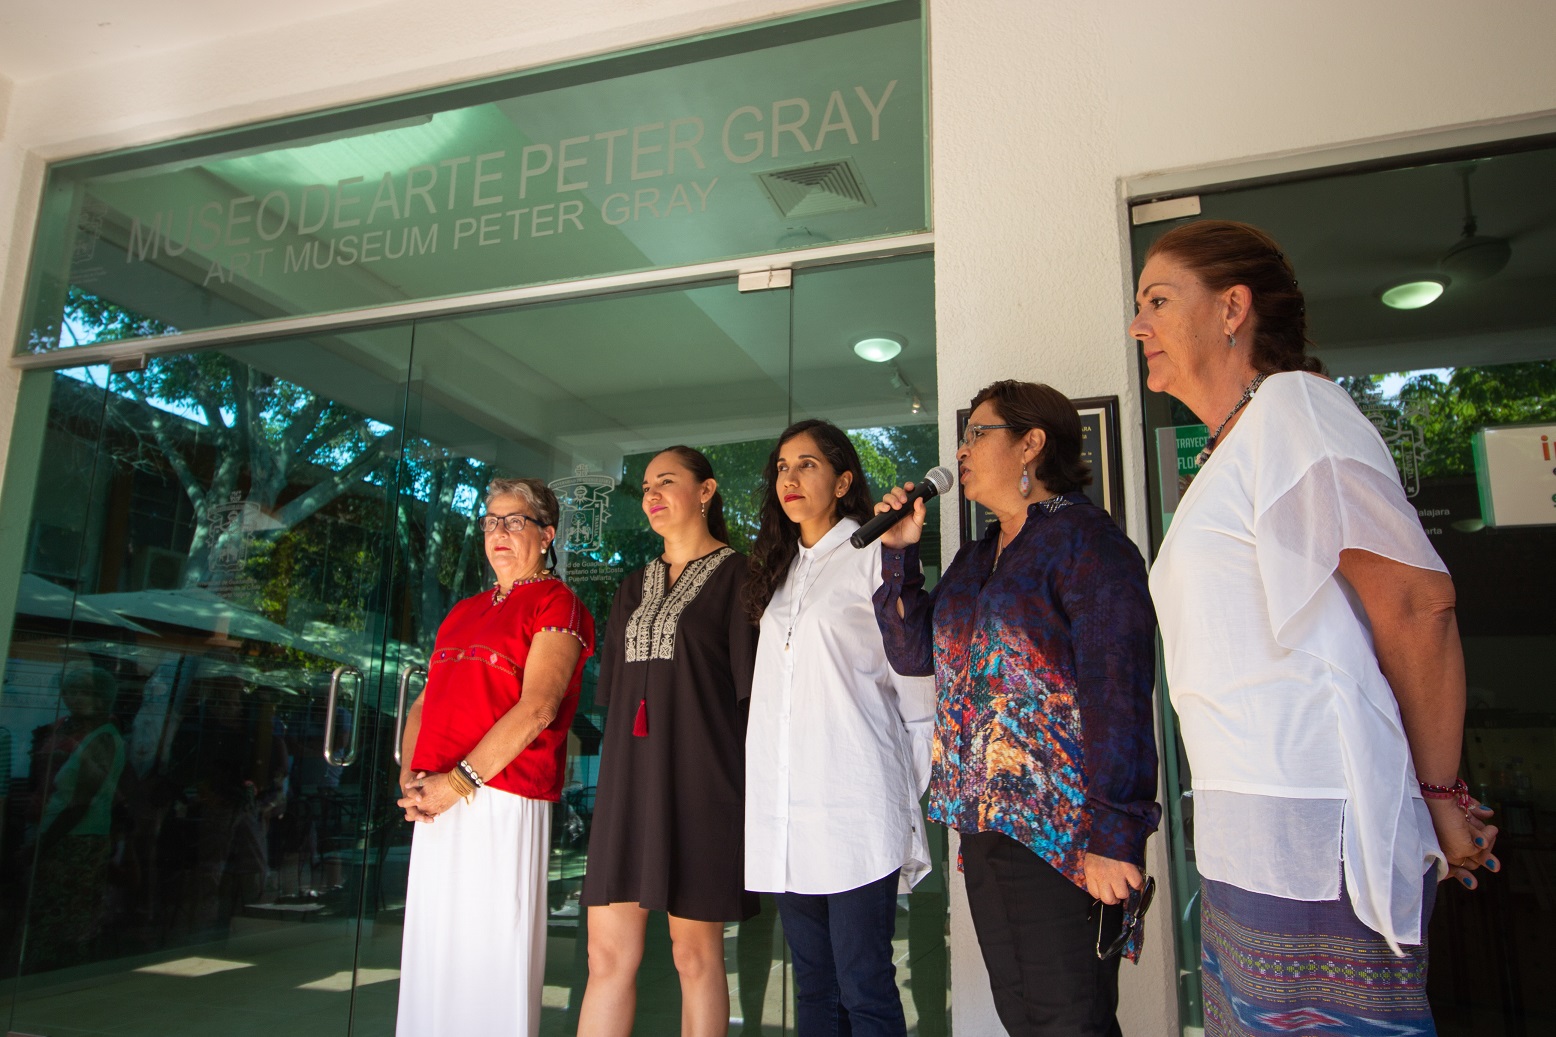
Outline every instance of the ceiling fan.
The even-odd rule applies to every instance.
[[[1477,167],[1471,162],[1460,169],[1465,213],[1462,234],[1459,240],[1442,255],[1437,265],[1456,284],[1474,283],[1493,277],[1505,268],[1511,257],[1511,245],[1507,238],[1479,234],[1477,218],[1474,211],[1470,179]]]
[[[1508,237],[1481,234],[1475,212],[1470,179],[1479,165],[1471,162],[1459,167],[1464,207],[1464,215],[1461,236],[1436,261],[1436,272],[1424,276],[1414,275],[1388,284],[1378,289],[1378,297],[1384,305],[1397,310],[1419,309],[1437,300],[1452,286],[1458,288],[1487,280],[1500,273],[1510,262],[1512,247]]]

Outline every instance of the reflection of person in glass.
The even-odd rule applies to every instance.
[[[50,758],[64,757],[46,778],[47,798],[43,806],[37,836],[37,886],[28,927],[26,955],[30,969],[46,969],[86,959],[99,932],[105,906],[104,892],[110,855],[110,830],[115,791],[125,760],[124,740],[110,717],[117,688],[114,676],[96,665],[68,669],[61,682],[61,699],[70,714],[49,733]]]
[[[1201,874],[1205,1033],[1267,1032],[1261,1019],[1334,1020],[1323,1028],[1345,1033],[1434,1032],[1426,993],[1426,934],[1438,879],[1449,874],[1473,890],[1480,865],[1496,872],[1495,830],[1459,776],[1466,688],[1453,585],[1403,492],[1393,456],[1345,390],[1323,376],[1307,349],[1305,301],[1290,264],[1275,242],[1252,226],[1224,221],[1199,221],[1178,226],[1152,244],[1141,273],[1131,334],[1141,344],[1151,390],[1174,395],[1212,429],[1199,472],[1169,526],[1149,581],[1161,621],[1168,683],[1193,773],[1196,857]]]
[[[532,479],[493,479],[480,523],[487,558],[496,575],[495,587],[457,603],[439,628],[424,691],[407,713],[404,729],[400,805],[416,825],[407,891],[397,1034],[411,1037],[536,1037],[540,1020],[547,914],[547,866],[552,804],[561,797],[568,727],[576,709],[584,660],[594,647],[593,620],[577,596],[544,566],[558,517],[558,499],[542,481]]]
[[[939,702],[930,797],[930,817],[958,830],[968,901],[1000,1019],[1011,1035],[1117,1034],[1118,957],[1098,955],[1120,928],[1119,903],[1144,884],[1145,842],[1159,821],[1152,702],[1155,626],[1141,555],[1108,514],[1080,492],[1090,473],[1081,459],[1081,422],[1071,401],[1048,385],[1000,380],[977,393],[957,457],[964,493],[999,519],[979,541],[964,546],[933,591],[925,592],[917,549],[926,511],[922,501],[883,536],[884,584],[876,597],[877,615],[892,664],[904,673],[937,673]],[[886,495],[878,510],[901,506],[907,495],[899,487]],[[1125,953],[1138,959],[1138,937]]]
[[[845,433],[830,423],[807,419],[786,430],[765,465],[766,490],[747,588],[747,606],[761,626],[747,740],[746,886],[755,891],[775,893],[794,964],[799,1037],[848,1032],[857,1037],[905,1034],[905,1017],[896,981],[892,950],[898,895],[909,891],[931,867],[918,799],[927,781],[935,686],[927,677],[901,677],[888,665],[870,598],[880,583],[881,548],[854,549],[848,538],[870,514],[872,499],[855,449]]]
[[[239,674],[219,671],[236,664],[236,656],[224,656],[216,673],[202,672],[191,689],[197,696],[194,710],[181,723],[171,752],[171,771],[184,796],[175,808],[174,839],[164,839],[164,848],[183,848],[182,835],[195,845],[193,881],[178,876],[184,925],[212,936],[224,930],[237,910],[260,899],[268,876],[268,829],[271,819],[285,809],[286,778],[290,762],[283,731],[278,725],[267,692],[249,686]],[[164,862],[177,878],[178,861]]]
[[[590,976],[578,1027],[582,1037],[630,1034],[635,1010],[636,975],[643,953],[648,910],[666,910],[681,986],[683,1036],[722,1035],[727,1031],[730,1005],[724,962],[724,923],[746,919],[757,911],[757,897],[745,892],[742,865],[745,707],[750,691],[757,632],[741,605],[747,560],[729,547],[723,505],[709,460],[697,450],[676,445],[654,456],[644,472],[642,507],[653,530],[665,540],[662,556],[624,580],[616,596],[601,657],[598,699],[608,709],[588,865],[580,902],[588,906]]]

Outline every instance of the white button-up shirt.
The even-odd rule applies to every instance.
[[[847,542],[859,523],[845,518],[809,549],[802,546],[762,617],[746,737],[745,885],[752,891],[827,894],[852,890],[902,868],[899,890],[907,892],[930,868],[919,798],[927,785],[935,700],[933,678],[899,676],[887,664],[871,598],[881,581],[880,544],[860,550]]]

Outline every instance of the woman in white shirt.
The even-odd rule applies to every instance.
[[[798,1037],[851,1032],[855,1037],[902,1036],[906,1028],[892,958],[897,893],[908,891],[930,868],[919,798],[927,784],[934,695],[932,678],[898,676],[888,667],[871,597],[881,581],[880,547],[853,548],[848,538],[873,512],[873,501],[856,452],[845,433],[825,421],[806,420],[786,429],[765,466],[766,492],[746,590],[748,610],[760,629],[747,735],[746,769],[745,877],[748,890],[775,893],[794,964]]]
[[[1213,430],[1149,576],[1163,639],[1167,679],[1193,774],[1196,857],[1203,881],[1203,965],[1206,1034],[1269,1033],[1303,1027],[1343,1033],[1434,1032],[1426,996],[1426,931],[1438,878],[1449,873],[1473,890],[1476,869],[1500,870],[1491,848],[1497,834],[1459,776],[1466,683],[1451,582],[1403,493],[1392,457],[1368,419],[1305,351],[1305,305],[1292,268],[1270,237],[1243,223],[1200,221],[1175,228],[1152,245],[1141,273],[1132,336],[1142,344],[1150,389],[1174,395]]]

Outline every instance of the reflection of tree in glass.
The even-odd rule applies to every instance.
[[[116,400],[111,412],[121,424],[159,452],[192,503],[196,523],[182,585],[192,587],[210,581],[211,553],[224,533],[210,528],[234,493],[261,511],[270,526],[290,531],[366,479],[381,486],[392,478],[396,432],[304,387],[278,379],[217,351],[157,357],[144,371],[113,377],[109,389],[135,406]]]
[[[403,488],[398,500],[397,545],[401,573],[413,574],[418,586],[409,589],[425,648],[430,648],[439,624],[457,599],[471,594],[487,580],[482,536],[473,521],[483,508],[485,488],[495,473],[490,466],[423,440],[409,443],[404,451]]]
[[[397,431],[299,385],[256,369],[220,351],[157,357],[142,371],[110,377],[104,441],[112,460],[178,486],[190,502],[194,524],[173,543],[154,545],[187,553],[178,586],[192,588],[212,584],[214,558],[241,559],[241,572],[219,574],[245,584],[245,604],[284,624],[290,604],[302,599],[316,603],[323,611],[313,617],[341,630],[360,631],[385,546],[373,532],[383,527],[383,495],[394,479]],[[173,329],[109,302],[73,289],[65,320],[83,339],[100,340],[167,332]]]
[[[1483,426],[1556,421],[1556,361],[1541,361],[1454,369],[1447,382],[1435,374],[1418,374],[1408,379],[1393,399],[1385,400],[1381,386],[1382,376],[1337,379],[1362,406],[1383,401],[1412,414],[1412,421],[1425,441],[1425,457],[1420,469],[1422,478],[1472,474],[1474,470],[1471,442],[1472,434]]]

